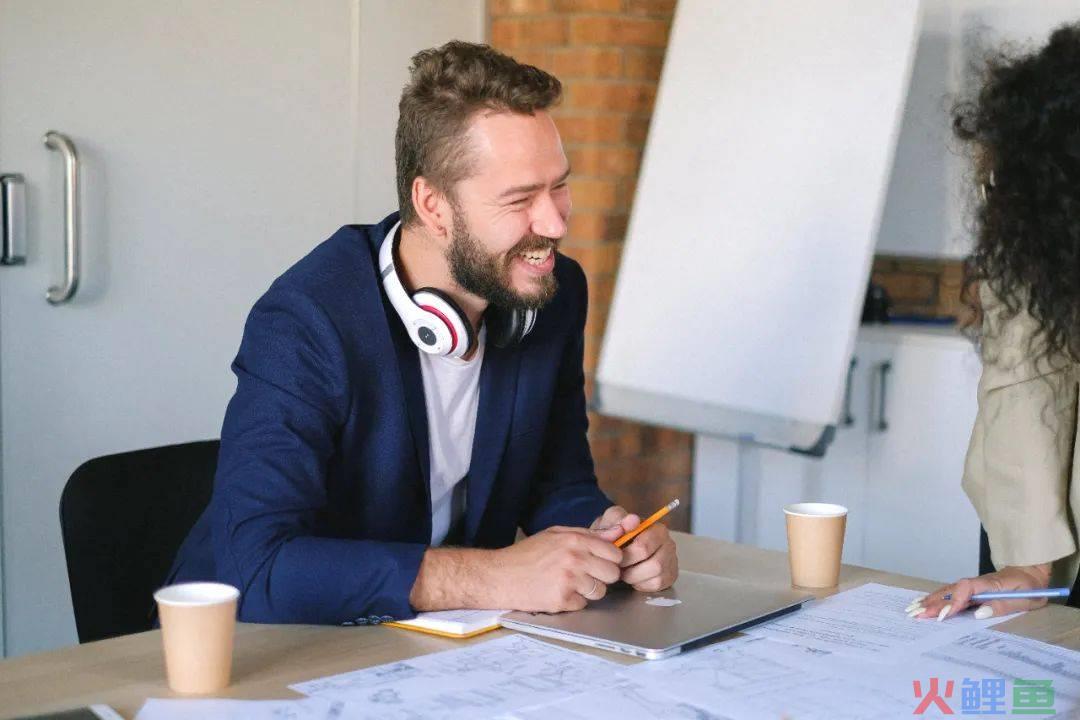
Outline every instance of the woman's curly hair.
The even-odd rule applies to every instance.
[[[1027,350],[1037,358],[1065,357],[1080,362],[1080,23],[1064,25],[1053,32],[1047,45],[1039,51],[1016,56],[1001,50],[987,61],[983,85],[974,99],[958,103],[953,112],[954,133],[973,149],[976,177],[981,180],[984,198],[975,214],[976,245],[966,264],[965,297],[973,301],[972,288],[983,283],[1003,303],[1004,320],[1026,310],[1038,324],[1037,345]]]

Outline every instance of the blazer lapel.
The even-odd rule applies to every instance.
[[[430,539],[431,523],[430,454],[427,416],[422,373],[420,368],[419,351],[408,336],[406,329],[388,300],[384,298],[384,303],[388,309],[387,315],[395,347],[412,438],[414,444],[423,487],[422,492],[426,499],[427,513],[424,521],[427,525],[427,535]]]
[[[467,478],[465,544],[473,545],[494,483],[505,447],[515,399],[520,361],[520,347],[515,345],[508,348],[498,348],[489,343],[485,348],[480,376],[479,401],[470,468]]]

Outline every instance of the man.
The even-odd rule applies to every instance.
[[[401,100],[396,142],[399,211],[374,226],[346,226],[280,277],[252,309],[234,367],[239,383],[227,410],[213,498],[178,554],[170,582],[215,578],[241,589],[240,618],[246,621],[361,624],[408,618],[419,611],[458,608],[499,608],[552,612],[580,609],[619,579],[647,592],[669,587],[678,574],[675,546],[663,525],[652,526],[621,551],[612,542],[641,521],[615,505],[598,489],[587,441],[582,360],[586,301],[585,277],[576,262],[555,253],[570,214],[569,166],[548,109],[560,98],[558,79],[481,45],[453,42],[416,54]],[[519,526],[529,537],[514,545]]]

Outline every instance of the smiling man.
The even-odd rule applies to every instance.
[[[226,414],[213,498],[178,554],[169,582],[217,578],[241,589],[240,618],[246,621],[363,624],[412,617],[418,611],[457,608],[498,608],[553,612],[580,609],[619,579],[648,592],[670,586],[679,572],[674,544],[663,525],[653,526],[620,551],[612,542],[641,521],[612,503],[597,487],[587,436],[582,359],[587,287],[580,266],[557,252],[570,213],[569,166],[549,110],[562,94],[557,78],[481,45],[455,42],[416,54],[401,99],[396,141],[398,212],[376,225],[346,226],[277,279],[252,310],[233,369],[239,382]],[[515,544],[518,527],[528,536]]]

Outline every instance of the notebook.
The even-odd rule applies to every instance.
[[[467,638],[500,628],[499,619],[507,610],[463,609],[427,612],[420,613],[416,618],[410,620],[385,622],[384,625],[418,631],[445,637],[458,638]]]

